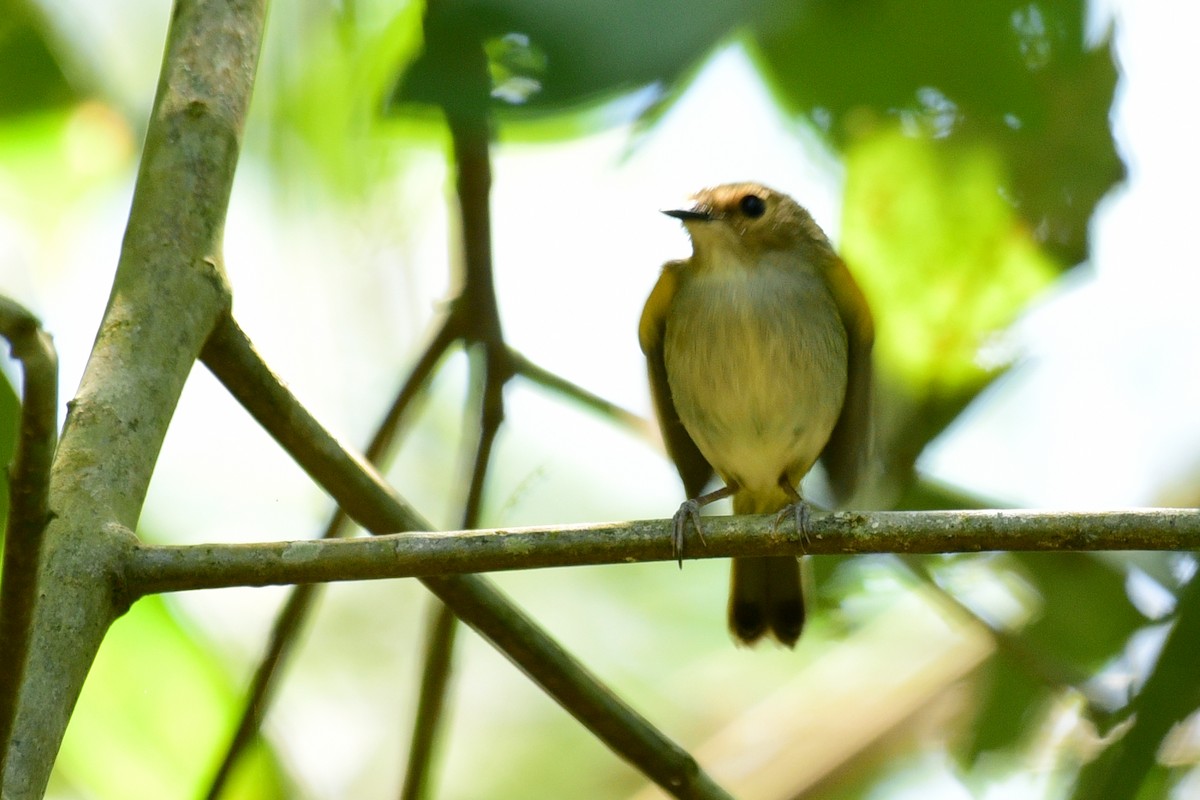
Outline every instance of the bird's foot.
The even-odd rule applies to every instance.
[[[681,569],[683,556],[687,524],[690,521],[694,527],[702,545],[707,546],[702,531],[700,509],[716,501],[730,496],[738,490],[736,484],[728,484],[714,491],[686,501],[681,505],[673,517],[672,541],[673,553]]]
[[[782,523],[789,518],[793,519],[796,532],[800,535],[802,545],[807,547],[810,542],[810,527],[811,509],[808,503],[802,499],[797,499],[796,501],[782,508],[778,513],[774,521],[774,529],[777,530]]]
[[[673,554],[681,569],[684,552],[687,524],[691,522],[702,544],[706,544],[703,536],[700,511],[704,503],[698,498],[685,501],[673,516],[672,549]]]

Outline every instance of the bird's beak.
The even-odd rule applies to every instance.
[[[689,209],[675,209],[661,210],[664,214],[681,220],[685,222],[692,221],[712,221],[715,217],[707,205],[696,205]]]

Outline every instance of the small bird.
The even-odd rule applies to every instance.
[[[851,496],[866,469],[871,431],[873,319],[862,292],[812,216],[789,196],[755,183],[735,183],[701,190],[690,207],[662,212],[682,221],[692,240],[693,256],[666,264],[644,307],[639,326],[639,341],[647,360],[651,393],[667,449],[678,470],[689,498],[674,516],[673,546],[680,560],[688,521],[700,532],[699,508],[731,495],[735,514],[778,513],[777,522],[791,516],[802,535],[807,535],[808,509],[797,488],[819,457],[837,502]],[[728,616],[733,636],[749,645],[770,631],[778,641],[791,648],[799,636],[806,617],[797,558],[763,557],[733,559]],[[725,487],[701,495],[715,472]]]

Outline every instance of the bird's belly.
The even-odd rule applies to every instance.
[[[684,425],[706,459],[724,479],[756,494],[774,491],[782,476],[795,486],[819,456],[840,414],[846,387],[846,335],[832,299],[817,278],[803,274],[759,275],[753,281],[720,279],[693,281],[676,295],[668,318],[664,354],[673,401]]]

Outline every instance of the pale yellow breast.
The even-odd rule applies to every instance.
[[[754,495],[774,493],[781,475],[788,475],[793,487],[811,467],[826,443],[839,414],[846,389],[847,338],[831,295],[813,270],[787,262],[748,269],[711,269],[689,274],[679,288],[667,316],[664,349],[669,384],[681,420],[699,448],[723,479],[735,482]]]

